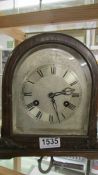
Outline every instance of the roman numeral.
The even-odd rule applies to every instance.
[[[40,110],[35,117],[38,119],[40,119],[42,116],[42,114]]]
[[[53,115],[49,115],[49,122],[52,123],[53,123]]]
[[[37,74],[38,73],[40,77],[43,77],[43,74],[41,70],[37,70]]]
[[[24,96],[32,96],[32,92],[24,92]]]
[[[76,82],[78,81],[75,81],[70,84],[72,86],[78,83]]]
[[[51,74],[56,74],[56,67],[54,66],[52,67],[51,68]]]
[[[73,110],[77,107],[73,104],[69,103],[69,105],[67,107],[72,110]]]
[[[72,97],[79,97],[79,93],[74,93],[73,92]]]
[[[34,107],[33,102],[32,102],[28,104],[27,107],[29,110],[30,112]]]
[[[68,71],[66,71],[63,76],[63,78],[64,78]]]

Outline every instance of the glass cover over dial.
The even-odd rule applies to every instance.
[[[31,50],[23,56],[21,60],[18,64],[15,70],[13,80],[12,88],[13,98],[12,97],[13,103],[13,132],[16,133],[28,134],[55,135],[87,135],[88,129],[89,112],[90,102],[90,98],[92,83],[90,72],[87,64],[80,54],[71,48],[62,45],[56,44],[47,44],[40,46]]]

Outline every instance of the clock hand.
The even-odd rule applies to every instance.
[[[55,98],[51,98],[52,104],[56,114],[59,122],[60,123],[59,115],[58,114],[57,105],[54,99]]]
[[[63,90],[59,92],[51,93],[50,93],[47,95],[51,98],[54,98],[55,96],[64,95],[70,95],[74,92],[72,91],[75,91],[75,89],[69,88],[68,87]]]
[[[30,84],[34,84],[34,82],[28,80],[27,82],[32,83]]]
[[[67,95],[71,95],[75,90],[75,89],[68,87],[61,91],[63,93],[61,94]]]

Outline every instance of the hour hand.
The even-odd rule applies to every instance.
[[[60,92],[64,95],[71,95],[75,90],[75,89],[68,87],[64,89]]]
[[[50,93],[48,95],[49,98],[54,98],[55,96],[64,95],[70,95],[76,90],[69,87],[68,87],[64,89],[63,90],[58,92]]]

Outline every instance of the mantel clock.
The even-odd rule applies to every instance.
[[[69,36],[63,34],[57,33],[44,33],[30,38],[26,40],[18,46],[17,46],[8,60],[3,76],[2,95],[2,138],[6,139],[15,145],[19,148],[20,147],[26,150],[31,150],[31,155],[37,155],[41,156],[48,155],[64,155],[66,151],[72,151],[89,150],[96,147],[97,135],[96,127],[97,119],[97,110],[96,106],[97,102],[98,74],[98,70],[97,64],[93,55],[87,47],[77,40]],[[24,153],[25,156],[25,150]]]

